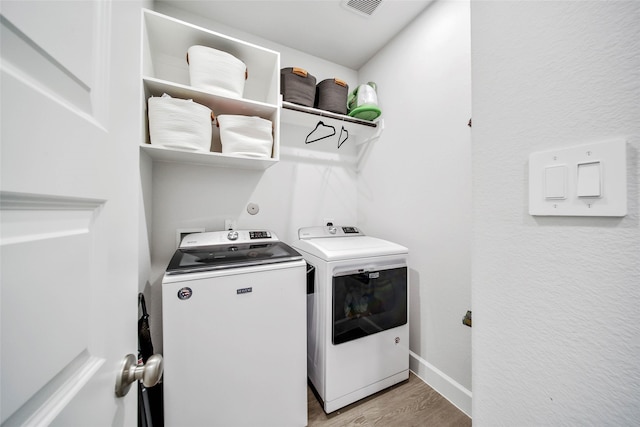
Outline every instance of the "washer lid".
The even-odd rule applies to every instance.
[[[330,261],[389,255],[408,255],[408,249],[398,244],[381,239],[368,236],[359,235],[351,237],[327,237],[297,240],[293,245],[296,249],[318,257],[326,261]]]
[[[169,264],[166,271],[166,275],[180,274],[261,265],[301,260],[302,256],[294,249],[282,242],[276,241],[274,242],[261,242],[221,244],[206,246],[180,248],[176,251]]]

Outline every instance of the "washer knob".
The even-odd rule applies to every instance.
[[[329,229],[329,233],[332,234],[336,234],[337,231],[336,227],[332,226]]]
[[[227,236],[228,239],[233,241],[238,239],[238,235],[239,236],[237,231],[233,231],[233,230],[229,232]]]

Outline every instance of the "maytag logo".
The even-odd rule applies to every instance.
[[[369,278],[371,279],[375,279],[379,278],[380,274],[379,272],[371,272],[373,273],[369,273]]]
[[[179,290],[178,291],[177,295],[180,300],[185,300],[190,299],[193,293],[192,289],[188,287],[184,287]]]
[[[249,288],[243,288],[237,289],[237,294],[242,294],[251,293],[252,291],[252,287],[247,287]]]

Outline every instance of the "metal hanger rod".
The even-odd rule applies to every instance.
[[[377,127],[377,123],[375,122],[368,121],[330,112],[329,111],[321,110],[292,103],[284,101],[282,103],[282,107],[287,109],[330,118],[346,122],[372,127]]]

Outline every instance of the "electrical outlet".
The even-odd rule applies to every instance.
[[[323,224],[324,226],[335,225],[335,220],[332,218],[324,218],[323,220]]]
[[[225,230],[235,230],[237,227],[237,221],[233,219],[225,219]]]

